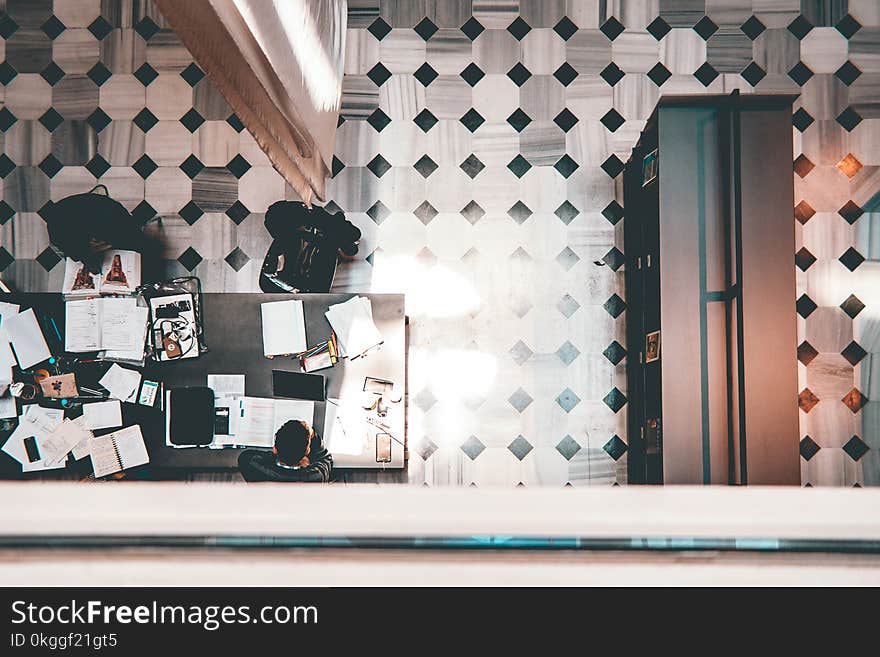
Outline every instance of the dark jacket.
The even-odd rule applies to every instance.
[[[249,482],[308,482],[321,483],[329,481],[332,470],[332,456],[324,446],[319,434],[315,434],[312,440],[309,456],[310,465],[304,468],[293,468],[279,465],[272,451],[252,449],[243,451],[239,457],[239,468],[245,480]]]

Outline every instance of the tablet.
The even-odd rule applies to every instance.
[[[323,375],[273,370],[273,396],[324,402],[326,398],[325,391],[325,380]]]

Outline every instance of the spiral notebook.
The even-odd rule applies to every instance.
[[[149,463],[149,457],[140,427],[135,425],[89,440],[89,448],[95,477],[98,478],[119,472],[126,469]]]

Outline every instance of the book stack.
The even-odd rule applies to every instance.
[[[339,349],[335,333],[331,331],[331,335],[329,339],[321,342],[305,351],[297,355],[301,369],[305,372],[311,372],[324,369],[331,367],[338,361],[339,353]]]

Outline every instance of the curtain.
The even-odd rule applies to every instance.
[[[330,171],[341,96],[347,6],[344,0],[155,0],[164,16],[278,170],[306,203],[324,198],[325,180]]]

